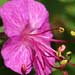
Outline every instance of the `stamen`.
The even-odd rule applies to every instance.
[[[58,49],[57,55],[58,57],[62,57],[62,52],[65,52],[63,51],[67,48],[66,47],[65,45],[61,45]]]
[[[60,40],[54,39],[50,39],[50,41],[57,43],[67,43],[69,41],[65,40]]]
[[[49,67],[54,67],[55,69],[54,65],[51,64],[45,56],[43,56],[44,61],[45,59],[44,63]]]
[[[70,59],[71,61],[72,55],[71,57],[72,53],[73,52],[69,51],[66,53],[66,57],[69,63]]]
[[[68,62],[68,60],[64,59],[66,60],[63,60],[59,63],[62,65],[66,65]]]
[[[60,66],[55,66],[57,65],[53,66],[57,69],[62,69],[60,70],[64,69],[64,68],[68,62],[68,60],[62,55],[62,51],[63,53],[66,48],[66,46],[64,45],[60,45],[62,46],[59,46],[57,54],[58,58],[60,59],[60,57],[63,59],[57,61],[60,63]]]
[[[72,54],[72,53],[73,52],[69,51],[66,53],[68,57],[69,56]]]
[[[70,34],[75,37],[75,31],[71,31]]]
[[[68,60],[65,59],[65,60],[60,61],[60,66],[56,65],[54,65],[54,68],[61,70],[63,70],[66,66],[68,64]]]
[[[38,61],[36,59],[34,63],[36,64],[39,74],[41,75],[40,69],[38,63]],[[36,74],[38,75],[38,73]],[[36,57],[37,59],[37,56]]]
[[[59,28],[48,29],[40,33],[34,34],[27,34],[31,36],[33,35],[37,35],[44,34],[50,31],[58,30],[60,32],[64,32],[64,28],[62,27],[57,27]]]
[[[58,51],[57,54],[58,57],[62,57],[61,51]]]
[[[66,46],[64,44],[62,45],[58,48],[58,51],[64,52],[66,48]]]
[[[38,62],[39,62],[42,69],[43,71],[44,69],[44,68],[39,58],[37,57]]]
[[[22,75],[26,75],[26,68],[25,64],[22,64],[21,72],[24,74]]]
[[[50,39],[50,41],[57,43],[75,43],[75,39],[73,40],[60,40],[54,39]]]
[[[58,31],[62,33],[63,31],[64,33],[64,28],[63,27],[59,27],[59,30]]]
[[[72,53],[73,52],[69,51],[66,53],[66,57],[63,56],[62,53],[62,51],[63,53],[66,47],[65,45],[61,45],[58,49],[57,55],[59,59],[61,58],[59,57],[64,57],[64,59],[58,60],[59,64],[61,65],[59,66],[55,64],[53,67],[57,69],[58,69],[63,72],[64,75],[68,75],[68,72],[66,71],[64,71],[64,69],[68,63],[69,64],[73,66],[74,67],[75,67],[75,63],[74,65],[71,61],[70,63]]]
[[[44,43],[40,43],[38,40],[36,40],[35,41],[32,39],[33,43],[37,46],[38,49],[42,52],[42,54],[44,54],[45,55],[43,51],[44,50],[48,55],[50,55],[50,56],[54,56],[54,54],[52,52],[54,52],[56,54],[56,51],[53,50],[52,49],[50,49],[50,47],[49,48],[46,45],[44,45]],[[51,52],[49,52],[49,49]],[[40,48],[39,45],[40,45]],[[52,50],[52,51],[51,50]]]

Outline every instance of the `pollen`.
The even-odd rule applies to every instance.
[[[62,33],[63,31],[64,33],[64,28],[63,27],[59,27],[59,30],[58,31]]]
[[[66,60],[63,60],[59,63],[62,65],[63,65],[67,64],[68,60],[64,59]]]
[[[69,50],[66,54],[69,56],[72,54],[71,50],[70,52]]]
[[[75,38],[75,31],[71,31],[70,33],[72,37],[73,35]]]

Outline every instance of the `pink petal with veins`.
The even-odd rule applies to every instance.
[[[26,68],[26,74],[27,74],[31,71],[32,65],[31,61],[32,57],[32,53],[30,48],[27,42],[25,42],[23,43],[19,37],[13,37],[9,39],[4,45],[2,49],[1,53],[4,59],[5,63],[6,66],[16,72],[20,74],[22,74],[22,73],[21,69],[23,64],[25,64]]]

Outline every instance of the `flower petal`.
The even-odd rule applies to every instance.
[[[42,54],[38,54],[35,60],[34,60],[33,66],[34,66],[34,68],[36,72],[36,75],[48,75],[51,74],[52,71],[52,67],[50,65],[54,65],[55,62],[55,58],[54,57],[48,57],[49,60],[47,62],[46,59],[47,57],[45,58],[42,56]],[[43,57],[43,58],[42,58]],[[44,58],[44,59],[43,58]],[[48,63],[49,62],[49,63]]]
[[[44,22],[47,17],[48,19],[48,12],[42,3],[35,1],[31,1],[33,2],[29,3],[28,10],[29,10],[28,14],[29,12],[29,21],[32,28],[34,29],[41,28],[39,27],[43,26],[43,22]]]
[[[28,0],[23,1],[25,0],[19,0],[21,1],[15,0],[11,0],[13,1],[9,1],[3,5],[0,9],[0,15],[2,18],[4,26],[5,33],[10,37],[17,35],[19,35],[24,29],[27,25],[28,23],[28,16],[27,3],[26,5],[27,1]]]
[[[14,71],[19,73],[22,74],[21,67],[22,69],[22,65],[25,65],[26,69],[26,74],[28,74],[31,70],[32,67],[31,66],[32,64],[31,63],[32,55],[30,47],[29,48],[28,43],[24,42],[23,44],[20,40],[21,39],[17,37],[13,37],[11,38],[5,43],[1,52],[2,56],[3,56],[4,60],[6,66]]]
[[[46,19],[48,19],[48,12],[44,6],[44,5],[39,2],[32,0],[19,0],[21,1],[15,0],[13,0],[8,2],[0,9],[0,16],[2,17],[4,25],[4,29],[6,33],[9,37],[13,36],[18,35],[24,30],[30,29],[31,30],[36,30],[36,29],[41,27],[45,25],[42,23],[46,22]],[[25,29],[26,28],[28,29]]]
[[[44,39],[41,39],[43,40],[36,38],[39,40],[34,39],[32,44],[35,45],[34,49],[36,54],[35,55],[33,65],[36,72],[36,75],[47,75],[51,74],[52,70],[52,66],[54,65],[55,61],[55,52],[50,46],[48,41]],[[32,47],[33,47],[33,46],[32,45]]]

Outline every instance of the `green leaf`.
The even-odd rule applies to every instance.
[[[0,27],[0,32],[3,32],[3,27]]]
[[[53,71],[52,75],[63,75],[63,74],[60,70],[57,70]]]
[[[61,2],[65,2],[63,3],[67,2],[65,3],[70,2],[75,2],[75,0],[58,0]]]
[[[65,25],[68,30],[73,30],[74,31],[75,30],[75,26],[74,22],[68,20],[67,25]]]
[[[71,5],[66,6],[65,10],[67,14],[68,14],[75,17],[75,4]]]
[[[71,61],[73,61],[71,62],[75,64],[75,55],[73,53],[72,57]]]
[[[75,67],[74,67],[69,64],[67,64],[66,68],[64,69],[68,71],[69,75],[74,75],[75,73]]]
[[[8,1],[9,0],[0,0],[0,6],[4,4],[4,3]]]

